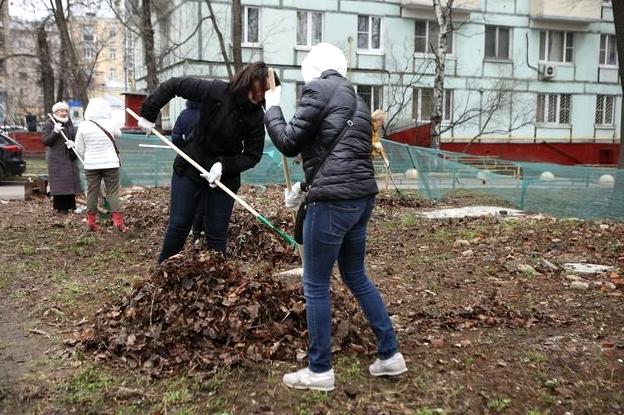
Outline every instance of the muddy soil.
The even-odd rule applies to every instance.
[[[528,216],[443,219],[423,219],[417,213],[433,208],[493,204],[505,207],[505,203],[484,196],[459,192],[437,203],[416,197],[399,198],[391,194],[381,194],[369,226],[367,256],[368,271],[386,299],[410,371],[397,379],[371,379],[366,367],[374,358],[370,330],[360,327],[348,346],[334,351],[337,390],[329,394],[286,390],[279,382],[283,373],[300,367],[305,359],[294,351],[274,357],[264,352],[261,359],[244,358],[205,367],[179,365],[157,376],[97,350],[77,348],[74,336],[95,323],[100,312],[130,296],[152,277],[167,218],[168,194],[166,189],[130,189],[123,198],[130,231],[121,235],[105,224],[98,234],[86,232],[83,215],[55,215],[48,200],[0,203],[0,413],[245,413],[480,414],[485,413],[534,414],[624,414],[624,224],[607,221],[586,221]],[[237,209],[233,217],[229,250],[244,272],[265,269],[277,272],[298,266],[297,257],[274,235],[267,232],[245,212]],[[281,207],[281,189],[243,188],[241,195],[274,223],[287,230],[292,224],[290,213]],[[611,270],[597,274],[579,274],[563,269],[563,263],[586,262],[612,266]],[[333,282],[337,298],[345,294],[338,277]],[[302,295],[295,280],[290,296]]]

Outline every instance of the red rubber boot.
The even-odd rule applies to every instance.
[[[122,232],[126,232],[128,228],[124,225],[123,218],[121,212],[113,212],[112,215],[113,226],[117,228],[118,230]]]
[[[96,213],[94,212],[88,212],[87,215],[87,227],[88,227],[90,231],[98,231],[99,227],[96,223]]]

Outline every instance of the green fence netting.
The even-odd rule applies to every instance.
[[[390,161],[390,167],[396,183],[401,187],[415,189],[429,198],[440,199],[448,192],[458,189],[467,189],[482,192],[502,198],[521,209],[548,214],[559,217],[598,218],[624,219],[624,191],[617,189],[624,189],[624,170],[600,167],[580,166],[566,166],[543,163],[513,162],[490,157],[482,157],[415,147],[384,140],[383,145]],[[175,153],[169,149],[140,147],[139,144],[159,145],[163,143],[155,137],[125,133],[118,142],[122,159],[122,186],[169,186]],[[284,178],[281,156],[270,141],[266,139],[263,157],[258,165],[242,175],[242,183],[259,185],[284,184]],[[302,179],[302,167],[293,159],[288,159],[289,167],[293,182]],[[383,166],[378,164],[377,169],[383,181]]]

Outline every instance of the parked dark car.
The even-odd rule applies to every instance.
[[[7,176],[21,175],[26,169],[26,163],[23,159],[23,149],[21,145],[11,138],[4,134],[0,133],[0,179]]]

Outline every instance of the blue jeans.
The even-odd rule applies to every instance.
[[[184,245],[194,221],[196,211],[199,203],[204,203],[205,216],[204,221],[207,248],[226,253],[227,241],[227,233],[234,202],[232,198],[219,189],[213,189],[186,176],[178,175],[174,171],[171,183],[170,215],[161,253],[158,259],[159,263],[181,251]]]
[[[381,295],[366,273],[364,265],[366,237],[366,229],[376,198],[371,196],[362,199],[339,201],[325,201],[309,203],[304,225],[303,243],[304,249],[304,273],[303,278],[309,345],[309,369],[314,372],[324,372],[331,369],[331,321],[330,282],[333,265],[337,260],[342,280],[356,298],[377,339],[378,356],[382,359],[387,359],[398,351],[398,347],[395,334]]]

